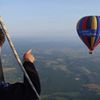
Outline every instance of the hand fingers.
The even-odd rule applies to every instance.
[[[32,49],[30,49],[26,52],[27,54],[32,53]]]

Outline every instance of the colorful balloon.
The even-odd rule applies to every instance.
[[[83,41],[88,48],[89,49],[89,53],[92,54],[92,52],[96,46],[100,43],[100,16],[85,16],[87,17],[82,17],[84,18],[80,19],[77,25],[77,32],[82,41]]]

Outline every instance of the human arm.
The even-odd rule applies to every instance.
[[[24,57],[24,64],[23,65],[26,71],[34,86],[39,95],[40,95],[41,89],[40,81],[38,73],[35,67],[34,63],[36,59],[33,55],[32,56],[31,50],[28,50],[24,55],[23,59]],[[25,85],[27,89],[31,89],[31,90],[33,89],[28,87],[30,87],[30,85],[26,77],[25,76],[24,74],[24,85]]]

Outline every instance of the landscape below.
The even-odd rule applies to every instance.
[[[24,53],[28,48],[32,48],[33,50],[33,54],[37,57],[37,61],[35,63],[37,69],[40,77],[42,89],[42,93],[41,96],[42,100],[100,100],[100,55],[100,48],[96,48],[98,49],[91,55],[89,55],[86,48],[81,46],[77,43],[73,45],[69,45],[69,43],[63,42],[35,42],[29,41],[26,43],[24,43],[24,39],[23,41],[14,41],[15,46],[19,54],[21,59]],[[5,43],[5,44],[2,51],[2,59],[4,72],[5,78],[7,82],[16,83],[14,82],[21,81],[22,83],[23,75],[18,64],[17,64],[16,60],[13,55],[13,54],[8,45],[8,43]]]

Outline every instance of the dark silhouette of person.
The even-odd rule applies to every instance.
[[[3,75],[2,67],[1,58],[1,49],[4,43],[5,39],[5,35],[2,29],[1,24],[0,27],[0,100],[38,100],[38,98],[35,92],[32,88],[27,79],[24,74],[24,80],[21,84],[21,82],[17,82],[13,84],[7,83],[5,81]],[[34,63],[36,59],[35,58],[32,54],[32,50],[31,49],[29,50],[24,54],[23,59],[24,61],[23,65],[27,73],[35,88],[38,94],[40,95],[41,89],[40,81],[38,73],[35,67]]]

